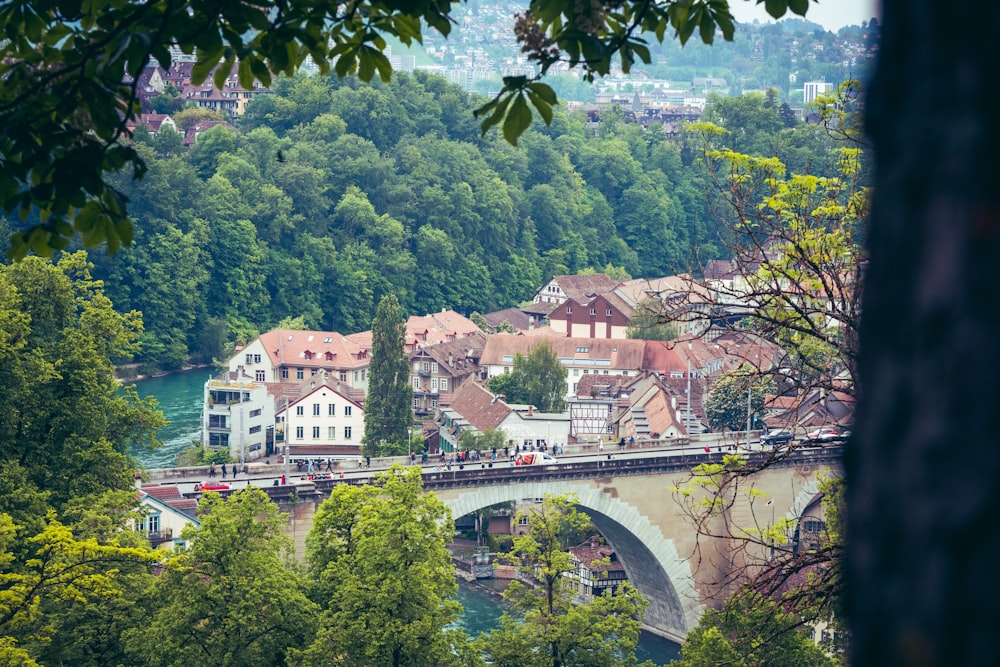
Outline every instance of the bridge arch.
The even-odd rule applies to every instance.
[[[578,508],[589,516],[597,529],[616,551],[630,581],[649,602],[643,624],[656,633],[681,643],[689,629],[697,623],[703,609],[695,583],[689,560],[680,556],[674,541],[665,537],[659,528],[651,523],[637,508],[604,489],[574,482],[546,480],[435,492],[457,518],[496,504],[552,495],[574,494],[578,501]]]

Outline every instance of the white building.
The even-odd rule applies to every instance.
[[[360,455],[361,440],[364,434],[364,412],[360,403],[346,396],[346,387],[323,376],[310,381],[299,398],[287,399],[287,404],[278,404],[277,419],[289,449],[289,458],[354,458]]]
[[[806,82],[803,86],[803,103],[808,104],[812,102],[821,94],[833,91],[833,84],[826,82]]]
[[[228,449],[231,459],[242,462],[254,460],[269,454],[268,446],[273,444],[275,416],[274,399],[265,383],[238,372],[227,372],[205,382],[204,389],[201,442],[215,449]]]
[[[197,500],[183,498],[175,484],[155,485],[149,484],[142,486],[139,492],[140,505],[139,510],[140,518],[134,520],[133,528],[144,534],[153,547],[173,550],[175,546],[186,546],[186,542],[181,537],[181,532],[185,526],[190,525],[197,529],[201,527],[197,515]]]

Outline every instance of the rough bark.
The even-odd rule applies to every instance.
[[[995,478],[1000,460],[1000,355],[992,348],[997,340],[1000,297],[994,274],[1000,262],[1000,185],[994,183],[999,133],[991,102],[995,96],[996,46],[1000,25],[1000,5],[983,1],[948,3],[925,0],[884,0],[881,54],[868,99],[867,128],[875,147],[877,164],[861,338],[860,397],[855,436],[848,450],[848,587],[855,665],[995,665],[999,597],[996,593],[997,560],[1000,555],[1000,487]]]

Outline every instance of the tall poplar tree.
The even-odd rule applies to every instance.
[[[372,326],[372,355],[369,373],[369,381],[365,409],[364,451],[368,455],[376,456],[405,454],[408,446],[407,430],[412,423],[412,389],[409,383],[409,361],[404,349],[405,327],[400,306],[395,295],[389,294],[380,300]]]

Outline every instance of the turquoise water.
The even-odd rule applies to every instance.
[[[138,393],[142,396],[151,395],[156,398],[169,424],[161,430],[158,437],[164,445],[155,451],[141,450],[134,450],[133,454],[142,466],[146,468],[172,467],[179,452],[190,447],[193,439],[199,441],[204,384],[212,374],[211,369],[201,368],[159,377],[145,379],[134,382]]]
[[[210,369],[196,369],[161,377],[145,379],[135,382],[137,390],[141,396],[151,395],[156,398],[169,424],[161,430],[159,437],[165,444],[155,451],[138,450],[133,453],[143,466],[148,468],[171,467],[178,452],[191,446],[191,441],[199,439],[204,385],[211,375]],[[456,597],[466,610],[458,624],[472,637],[498,627],[499,618],[505,608],[500,596],[460,580]],[[679,657],[679,645],[644,631],[640,636],[636,651],[639,661],[650,660],[657,665],[664,665]]]
[[[457,624],[472,638],[499,626],[499,616],[505,611],[505,606],[501,598],[496,594],[484,589],[478,585],[459,580],[459,586],[456,598],[463,606],[465,612]],[[636,649],[636,655],[640,662],[650,660],[656,665],[667,665],[670,661],[680,657],[679,646],[671,641],[646,632],[641,632]]]

